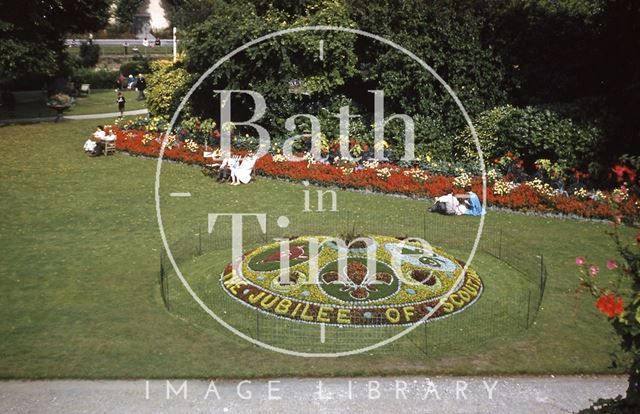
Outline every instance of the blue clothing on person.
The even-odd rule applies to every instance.
[[[481,203],[477,194],[472,191],[468,191],[469,197],[468,201],[471,207],[467,208],[464,214],[469,215],[477,216],[484,215],[485,211],[482,207]]]

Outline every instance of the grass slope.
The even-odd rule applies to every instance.
[[[276,354],[247,344],[212,322],[200,327],[171,314],[164,309],[158,288],[158,261],[160,242],[154,207],[155,162],[121,155],[89,159],[80,148],[96,122],[69,122],[0,127],[0,327],[0,378],[103,378],[321,376],[425,373],[480,374],[513,373],[609,373],[609,352],[618,350],[609,326],[588,297],[578,303],[574,317],[576,277],[574,257],[583,254],[601,263],[613,254],[611,242],[604,236],[605,225],[500,213],[487,214],[487,225],[508,228],[544,253],[550,276],[542,309],[534,326],[521,336],[464,352],[440,353],[429,358],[417,352],[412,356],[387,354],[373,358],[367,355],[336,359],[305,359]],[[267,212],[271,215],[303,208],[303,185],[263,179],[247,186],[216,185],[196,169],[177,164],[164,163],[162,197],[173,191],[190,191],[194,196],[188,199],[163,198],[163,218],[170,240],[184,235],[184,229],[206,220],[205,211]],[[425,202],[351,192],[338,192],[340,210],[373,211],[392,222],[424,210]],[[201,312],[194,304],[189,312]]]

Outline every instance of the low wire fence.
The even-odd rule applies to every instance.
[[[417,352],[430,355],[475,349],[478,345],[492,340],[520,334],[528,329],[535,320],[542,303],[548,276],[543,255],[536,253],[536,247],[528,244],[521,235],[500,227],[486,225],[471,264],[483,281],[484,291],[478,300],[464,311],[443,319],[418,324],[402,338],[374,351],[386,353]],[[311,325],[267,315],[238,301],[222,290],[219,277],[231,258],[231,219],[220,216],[211,232],[204,223],[188,231],[186,235],[170,243],[173,258],[192,288],[209,308],[238,330],[255,339],[275,346],[302,352],[340,352],[367,347],[406,331],[406,326],[355,327]],[[382,235],[398,237],[419,237],[464,261],[468,258],[477,235],[479,219],[472,217],[453,217],[424,212],[409,217],[346,212],[301,213],[288,217],[289,225],[284,229],[275,224],[277,217],[268,217],[266,229],[262,229],[255,218],[245,220],[242,234],[245,251],[272,242],[277,238],[310,235],[341,237],[348,233],[364,235]],[[163,249],[160,256],[159,284],[161,296],[167,310],[189,320],[205,329],[211,329],[211,318],[197,306],[178,278]]]

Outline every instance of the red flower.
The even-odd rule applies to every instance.
[[[583,256],[580,256],[576,257],[576,265],[581,266],[583,266],[585,262],[585,258]]]
[[[256,171],[264,175],[291,179],[297,181],[308,180],[318,184],[326,183],[344,188],[361,188],[386,193],[398,193],[432,197],[450,193],[453,187],[453,176],[431,175],[425,183],[404,174],[402,168],[387,164],[380,166],[393,167],[391,175],[386,180],[378,177],[375,170],[371,169],[358,170],[346,175],[336,165],[324,164],[315,164],[308,169],[307,162],[274,162],[270,155],[261,158],[256,165]],[[589,218],[611,218],[614,213],[612,204],[599,200],[581,200],[571,196],[555,196],[551,198],[543,197],[530,186],[520,185],[507,195],[495,195],[492,186],[488,186],[486,195],[488,204],[524,211],[557,212],[564,214],[575,214]],[[117,150],[150,157],[157,157],[162,143],[159,134],[149,134],[142,130],[123,130],[113,127],[117,137],[116,146]],[[172,148],[165,148],[164,158],[192,164],[204,163],[202,147],[194,154],[179,145]],[[629,218],[633,221],[640,220],[640,198],[633,194],[629,199],[616,206],[622,217]],[[472,189],[478,194],[482,194],[482,182],[477,176],[472,184]],[[339,141],[333,141],[330,145],[333,150],[339,149]],[[221,133],[217,130],[212,130],[213,136],[219,138]],[[506,156],[518,161],[514,154],[510,153]],[[243,151],[234,150],[233,154],[239,154]],[[144,139],[150,135],[157,139]],[[640,245],[640,233],[636,239]],[[367,150],[365,143],[363,149]]]
[[[636,177],[636,173],[635,170],[623,165],[615,165],[612,169],[616,176],[619,183],[620,182],[624,180],[625,173],[628,176],[631,181],[635,181]]]
[[[609,270],[613,270],[618,268],[619,265],[618,265],[617,261],[613,260],[608,260],[607,263],[607,267]]]
[[[612,293],[600,296],[596,302],[596,307],[609,318],[612,318],[621,314],[622,314],[624,307],[624,303],[622,298],[617,297]]]

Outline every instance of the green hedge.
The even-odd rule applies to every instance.
[[[597,159],[603,140],[603,132],[593,125],[580,123],[547,109],[529,106],[522,108],[505,105],[484,112],[473,121],[486,163],[511,152],[530,162],[543,158],[555,161],[564,161],[567,165],[582,168],[588,168],[596,173],[598,166],[589,162]],[[456,136],[456,155],[459,160],[471,160],[478,159],[474,141],[468,128]]]
[[[87,67],[94,67],[98,63],[100,56],[100,46],[96,44],[89,44],[83,42],[80,46],[79,54],[80,56],[82,66]]]
[[[72,80],[77,83],[89,83],[93,89],[99,89],[116,88],[116,82],[119,76],[119,71],[100,70],[96,71],[91,69],[77,69],[72,76]]]
[[[132,61],[123,63],[120,67],[120,72],[125,76],[132,74],[136,76],[141,73],[145,74],[149,72],[150,68],[148,62],[143,60],[136,60]]]

